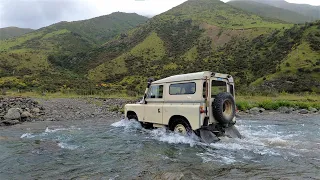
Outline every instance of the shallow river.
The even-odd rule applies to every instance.
[[[209,145],[203,144],[195,137],[186,137],[171,133],[163,129],[148,130],[142,129],[138,123],[122,120],[117,122],[104,120],[70,121],[60,122],[43,122],[27,123],[12,127],[0,128],[0,179],[69,179],[73,178],[80,179],[159,179],[163,178],[202,179],[277,179],[281,178],[298,179],[320,179],[320,116],[285,120],[238,120],[237,127],[244,137],[243,139],[235,139],[223,138],[220,142]]]

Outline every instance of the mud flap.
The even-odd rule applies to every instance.
[[[237,128],[233,125],[234,126],[229,127],[225,129],[225,136],[227,136],[233,138],[239,138],[241,139],[242,137]]]
[[[202,141],[208,144],[214,143],[219,141],[220,139],[211,131],[207,129],[203,128],[202,128],[198,131],[200,131],[200,137]]]

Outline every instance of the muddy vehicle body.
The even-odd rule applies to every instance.
[[[184,134],[188,134],[194,132],[207,142],[219,141],[219,136],[241,137],[239,133],[233,125],[236,123],[235,114],[236,109],[235,104],[235,94],[234,81],[232,75],[216,73],[207,71],[195,73],[177,75],[155,81],[149,80],[148,85],[143,98],[138,104],[127,104],[125,107],[125,118],[138,120],[143,126],[152,128],[159,127],[166,127],[170,130]]]

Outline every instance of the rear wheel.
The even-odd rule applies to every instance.
[[[181,118],[182,119],[178,119],[174,120],[174,122],[169,126],[171,127],[169,127],[171,131],[182,134],[183,135],[188,135],[192,133],[192,129],[190,125],[185,121],[187,120],[185,120]]]

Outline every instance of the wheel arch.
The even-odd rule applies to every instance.
[[[137,113],[135,111],[129,110],[131,111],[127,111],[126,116],[128,119],[128,116],[133,115],[131,116],[136,116],[138,118]],[[138,120],[139,119],[137,119],[137,120]]]

